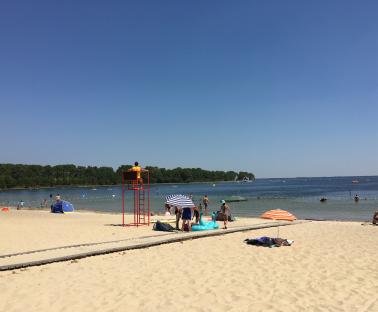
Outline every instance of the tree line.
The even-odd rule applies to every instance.
[[[48,166],[17,164],[0,164],[0,189],[19,188],[29,188],[44,187],[61,186],[112,185],[120,184],[122,179],[122,172],[131,168],[131,165],[124,165],[115,170],[111,167],[81,166],[76,166],[71,164],[65,165]],[[168,169],[148,166],[144,168],[150,171],[150,183],[179,183],[202,182],[228,181],[241,180],[246,177],[252,181],[255,177],[253,174],[248,172],[220,171],[211,171],[198,168],[182,168]]]

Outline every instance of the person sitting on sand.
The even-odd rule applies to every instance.
[[[378,225],[378,211],[376,211],[373,216],[373,218],[372,222],[374,225]]]
[[[220,210],[221,212],[224,216],[224,229],[227,229],[228,218],[230,215],[230,207],[226,204],[225,200],[222,200],[221,203],[222,204]]]

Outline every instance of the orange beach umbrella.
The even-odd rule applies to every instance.
[[[287,211],[279,209],[274,209],[276,210],[270,210],[264,213],[259,217],[262,218],[267,219],[280,220],[293,221],[297,219],[294,215]]]

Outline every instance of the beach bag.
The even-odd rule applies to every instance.
[[[153,230],[158,231],[164,231],[171,232],[175,230],[170,224],[161,222],[158,219],[157,222],[154,224],[153,229]]]
[[[293,240],[289,240],[280,238],[274,238],[272,239],[274,243],[277,247],[284,246],[291,246],[294,241]]]
[[[222,212],[218,211],[216,215],[216,221],[224,221],[225,217],[225,216]]]
[[[64,213],[63,208],[62,202],[58,202],[53,205],[51,205],[51,213]]]
[[[221,212],[217,212],[216,221],[224,221],[226,216],[225,214]],[[235,218],[230,215],[228,215],[227,218],[227,220],[231,222],[231,221],[235,221]]]

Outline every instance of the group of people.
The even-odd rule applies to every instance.
[[[48,202],[47,198],[45,198],[41,201],[40,206],[40,208],[47,208],[48,206]],[[16,209],[18,210],[22,210],[20,209],[24,208],[25,202],[22,200],[20,200],[17,205]],[[53,196],[50,192],[50,200],[52,203],[52,198]],[[60,200],[60,197],[58,193],[55,199],[56,201],[58,197]],[[31,205],[28,207],[31,208]]]
[[[194,224],[198,224],[202,210],[202,206],[201,203],[198,207],[190,208],[188,207],[184,208],[168,205],[170,204],[165,204],[165,215],[167,216],[171,215],[172,211],[170,210],[174,209],[174,213],[176,218],[176,230],[180,230],[179,224],[181,219],[182,221],[181,231],[190,231],[191,225],[191,221],[195,220],[194,221]]]
[[[354,199],[354,200],[356,203],[359,202],[360,198],[358,194],[355,194]],[[323,203],[327,201],[327,197],[322,197],[320,200],[320,202],[324,202]],[[351,197],[351,192],[350,195]]]
[[[174,209],[174,213],[176,218],[176,230],[190,231],[193,224],[198,224],[200,220],[201,214],[208,215],[209,199],[206,194],[202,199],[198,206],[193,207],[195,208],[183,207],[183,208],[175,206],[173,207],[167,204],[165,206],[165,215],[171,215],[172,211],[170,210]],[[227,229],[228,220],[231,213],[229,205],[222,199],[220,210],[217,212],[222,214],[223,218],[224,225],[224,229]],[[180,226],[180,220],[182,220],[181,229]],[[192,194],[188,197],[192,198]]]
[[[176,218],[176,229],[179,230],[180,218],[182,222],[181,230],[186,231],[190,231],[192,224],[199,224],[201,213],[207,215],[208,211],[209,201],[208,195],[204,195],[199,205],[193,208],[186,207],[172,207],[166,203],[165,208],[165,215],[171,215],[171,209],[173,208]],[[230,214],[230,208],[223,199],[221,202],[220,213],[223,215],[224,229],[227,229],[227,225]],[[143,185],[143,179],[141,173],[145,171],[145,169],[141,168],[138,162],[135,162],[133,167],[127,171],[136,173],[136,182]],[[192,199],[192,195],[188,196]],[[190,222],[194,220],[194,223]]]
[[[17,205],[17,210],[19,210],[23,208],[24,206],[24,201],[22,200],[20,200]]]

